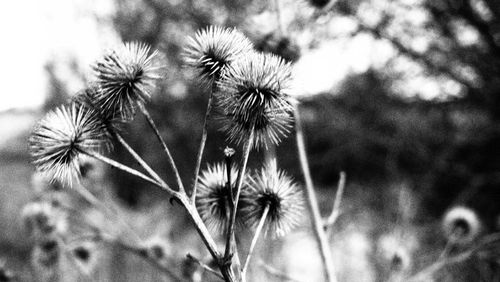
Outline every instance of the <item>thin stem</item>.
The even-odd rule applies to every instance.
[[[138,105],[141,111],[146,118],[148,122],[148,123],[153,130],[157,138],[161,144],[167,156],[168,161],[174,172],[180,192],[185,193],[185,191],[179,172],[168,147],[162,137],[156,125],[149,112],[146,108],[142,103],[138,103]]]
[[[153,179],[136,170],[104,156],[96,152],[88,151],[82,151],[82,153],[99,160],[113,167],[126,172],[143,179],[144,180],[152,184],[163,188],[167,190],[171,190],[170,188],[163,186],[159,183]]]
[[[234,281],[234,277],[228,267],[221,258],[220,254],[217,250],[217,246],[214,240],[210,235],[208,230],[202,220],[199,214],[194,206],[190,204],[190,199],[183,194],[179,194],[175,197],[177,197],[184,207],[190,216],[203,242],[209,251],[214,260],[217,262],[225,281],[230,282]]]
[[[251,260],[257,242],[263,229],[269,210],[269,205],[266,205],[265,209],[264,210],[253,237],[244,265],[241,271],[242,281],[246,281],[246,272],[248,268],[250,260]]]
[[[199,173],[203,156],[203,154],[207,138],[207,133],[208,135],[207,129],[208,121],[210,114],[212,106],[213,94],[213,90],[211,90],[210,93],[207,107],[204,120],[203,129],[202,135],[198,152],[195,170],[195,176],[191,197],[191,203],[195,203],[198,181],[199,177]]]
[[[254,131],[252,127],[249,136],[244,147],[244,153],[241,161],[240,170],[238,171],[236,191],[235,197],[233,200],[234,204],[231,210],[231,216],[229,224],[228,232],[226,240],[225,258],[229,258],[231,254],[231,249],[234,242],[234,228],[239,200],[241,189],[245,175],[246,168],[248,161],[249,156],[252,146]]]
[[[323,264],[325,277],[326,281],[333,282],[337,281],[335,275],[335,271],[331,252],[323,226],[321,217],[310,172],[306,151],[298,104],[294,104],[294,109],[296,133],[296,139],[300,162],[305,181],[307,203],[311,218],[314,233],[318,246]]]
[[[188,253],[186,256],[186,257],[194,262],[200,266],[205,270],[212,274],[221,279],[224,279],[224,277],[218,272],[212,268],[201,261],[199,259]]]
[[[151,177],[152,177],[159,183],[163,185],[167,185],[166,184],[161,178],[137,153],[124,139],[119,133],[114,132],[114,135],[116,138],[122,145],[132,156],[148,173]]]
[[[178,200],[190,216],[203,242],[209,251],[213,258],[217,262],[226,282],[230,282],[234,281],[232,274],[228,269],[226,265],[221,262],[221,256],[217,250],[217,246],[196,209],[196,207],[190,203],[190,200],[185,193],[180,193],[173,190],[167,185],[163,185],[137,171],[120,163],[103,156],[95,152],[87,152],[83,151],[82,153],[95,158],[114,167],[138,177],[168,192],[172,196]]]
[[[345,187],[346,180],[346,176],[345,172],[341,172],[334,201],[331,213],[326,222],[325,226],[327,229],[327,233],[329,232],[340,214],[340,205],[342,200]]]

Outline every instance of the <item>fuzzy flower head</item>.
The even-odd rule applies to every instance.
[[[221,112],[221,119],[224,123],[223,130],[227,132],[229,140],[240,143],[249,138],[249,134],[253,129],[254,135],[253,145],[257,148],[266,144],[266,139],[277,145],[289,131],[292,119],[291,115],[292,107],[289,96],[285,92],[291,77],[291,69],[289,64],[279,57],[275,55],[253,52],[252,54],[240,59],[230,66],[223,74],[219,83],[220,90],[217,95],[219,108]]]
[[[102,91],[97,84],[93,84],[88,87],[84,89],[79,92],[74,96],[73,101],[77,106],[87,108],[91,110],[95,111],[97,116],[106,127],[107,134],[112,135],[112,131],[119,131],[122,124],[124,120],[121,118],[120,113],[114,111],[106,110],[100,107],[97,103],[100,96],[102,96],[101,91]]]
[[[93,66],[95,72],[97,77],[97,83],[101,90],[96,97],[95,104],[104,111],[119,114],[122,119],[129,120],[134,116],[136,103],[144,103],[150,98],[152,89],[156,80],[161,77],[160,72],[161,66],[157,63],[159,54],[156,50],[151,53],[149,45],[137,42],[125,43],[125,44],[116,50],[112,51],[106,55]]]
[[[71,184],[73,178],[79,176],[79,168],[78,161],[81,154],[86,151],[96,151],[103,147],[109,147],[110,140],[104,124],[99,119],[96,112],[90,109],[79,107],[74,103],[68,106],[62,106],[50,112],[36,125],[34,130],[29,138],[29,147],[33,162],[39,171],[45,174],[52,180],[57,180],[64,184]]]
[[[253,46],[247,37],[237,30],[232,28],[223,28],[215,26],[209,26],[208,28],[198,31],[194,37],[190,37],[184,50],[184,59],[187,65],[195,69],[198,75],[206,84],[211,85],[219,79],[224,69],[235,60],[253,50]]]
[[[230,191],[227,186],[228,179],[226,165],[222,163],[217,163],[219,164],[212,165],[202,172],[200,177],[197,191],[196,204],[202,218],[210,229],[215,232],[222,233],[226,232],[230,217],[230,203],[231,199],[230,195]],[[237,167],[232,167],[230,172],[231,174],[231,187],[234,189],[238,172]],[[242,189],[242,192],[245,188],[245,184]]]
[[[457,244],[467,244],[472,242],[479,234],[481,230],[481,223],[475,211],[474,211],[469,208],[461,206],[457,206],[450,209],[445,215],[442,221],[442,227],[446,237],[451,242]]]
[[[249,179],[249,188],[242,192],[241,200],[243,205],[241,212],[244,221],[253,226],[257,226],[267,207],[268,213],[265,222],[265,230],[276,236],[283,236],[300,223],[301,217],[304,210],[304,202],[301,190],[285,172],[278,169],[275,158],[259,172]]]

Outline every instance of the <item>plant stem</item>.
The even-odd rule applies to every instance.
[[[231,212],[231,216],[230,221],[228,227],[228,232],[226,240],[226,246],[224,258],[230,258],[231,254],[232,245],[235,244],[234,235],[234,228],[239,200],[241,189],[245,175],[246,168],[248,161],[249,156],[252,146],[254,131],[253,126],[244,147],[244,151],[239,171],[238,170],[237,182],[235,198],[232,199],[234,203]]]
[[[185,191],[179,172],[168,147],[162,137],[156,125],[149,112],[146,108],[142,103],[138,103],[138,105],[141,111],[146,118],[148,122],[148,123],[153,130],[158,140],[161,144],[167,156],[168,161],[174,172],[177,181],[178,187],[180,192],[185,193]]]
[[[199,233],[202,240],[209,251],[214,260],[218,263],[219,268],[226,282],[231,282],[235,280],[230,270],[230,266],[224,264],[218,251],[217,250],[217,246],[215,242],[210,235],[208,230],[202,220],[197,211],[195,206],[190,203],[190,199],[185,196],[185,194],[177,194],[176,198],[177,197],[184,207],[190,216],[195,226],[198,233]]]
[[[300,162],[305,181],[306,195],[315,237],[317,242],[323,264],[325,279],[330,282],[336,282],[333,260],[331,252],[323,226],[322,220],[317,201],[308,163],[303,133],[303,129],[302,129],[298,103],[294,105],[294,109],[296,133],[296,139]]]
[[[170,188],[162,186],[161,184],[151,178],[136,170],[104,156],[98,153],[90,151],[82,151],[82,153],[94,158],[95,158],[109,165],[118,169],[126,172],[143,179],[144,180],[154,185],[159,186],[168,190],[172,190]]]
[[[252,256],[257,242],[263,229],[269,210],[269,205],[266,205],[265,209],[264,210],[253,237],[244,265],[241,271],[242,281],[246,281],[246,272],[248,268],[250,260]]]
[[[326,219],[325,228],[328,230],[325,232],[329,233],[336,221],[340,213],[340,206],[343,196],[344,190],[345,188],[346,176],[345,172],[341,172],[334,201],[332,209],[330,216]]]
[[[195,202],[198,182],[199,177],[199,173],[203,156],[203,154],[207,138],[207,129],[208,121],[210,114],[212,106],[213,94],[213,90],[211,90],[210,93],[207,107],[204,120],[203,129],[202,135],[198,152],[195,170],[195,176],[191,197],[191,202],[193,203]]]
[[[116,138],[122,145],[133,157],[149,174],[152,177],[159,183],[163,185],[167,185],[152,168],[140,157],[137,153],[124,139],[119,133],[113,132],[115,133],[113,133]]]
[[[138,171],[124,165],[94,152],[87,152],[83,151],[83,153],[97,159],[114,167],[138,177],[166,191],[173,197],[177,199],[188,213],[192,220],[197,231],[212,257],[218,264],[225,281],[230,282],[234,281],[232,274],[227,265],[222,263],[220,254],[217,250],[217,246],[196,209],[196,208],[190,201],[185,192],[177,192],[173,190],[166,184],[159,183]]]
[[[223,279],[225,278],[218,272],[212,268],[201,261],[199,259],[188,253],[186,256],[186,257],[194,262],[200,266],[205,270],[211,273],[217,277]]]

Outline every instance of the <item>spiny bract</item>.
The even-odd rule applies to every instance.
[[[303,211],[304,202],[301,190],[285,172],[277,168],[277,164],[275,158],[259,172],[256,172],[253,176],[249,178],[247,190],[243,191],[241,196],[242,206],[241,213],[245,222],[248,222],[251,226],[256,226],[260,220],[266,208],[269,208],[265,224],[264,230],[276,236],[283,236],[300,223]]]

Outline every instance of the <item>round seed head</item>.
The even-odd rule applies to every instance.
[[[103,147],[109,147],[109,140],[105,126],[98,117],[97,112],[87,108],[78,107],[75,103],[68,106],[62,106],[50,112],[36,125],[34,130],[29,138],[29,147],[33,162],[39,171],[46,174],[52,180],[57,180],[64,184],[71,184],[73,178],[79,176],[79,168],[78,163],[79,155],[85,151],[95,151],[99,150]]]
[[[237,30],[233,28],[225,28],[214,26],[210,26],[205,29],[198,31],[194,37],[190,37],[184,49],[183,56],[187,65],[195,69],[198,75],[206,85],[211,85],[220,78],[221,73],[227,68],[227,66],[242,56],[252,51],[253,46],[247,37]]]
[[[158,63],[159,54],[156,50],[150,53],[150,47],[146,44],[135,42],[125,43],[125,44],[116,50],[111,51],[107,54],[93,66],[95,72],[97,77],[96,81],[100,88],[95,100],[95,104],[103,111],[120,115],[120,117],[126,120],[132,119],[135,112],[135,103],[144,103],[150,98],[152,89],[156,80],[161,78],[160,71],[161,67]]]
[[[249,189],[243,191],[241,199],[243,207],[241,211],[244,221],[254,226],[258,224],[266,208],[269,208],[265,223],[265,230],[276,236],[283,236],[300,223],[304,207],[304,202],[301,190],[285,172],[277,168],[276,160],[274,159],[259,172],[256,172],[249,180]]]
[[[230,195],[230,191],[227,186],[228,179],[227,175],[226,164],[221,163],[210,166],[201,172],[197,191],[196,204],[201,217],[207,225],[208,228],[213,231],[222,234],[227,231],[230,215],[230,204],[231,199]],[[234,165],[231,169],[231,187],[235,189],[238,171]],[[242,188],[242,192],[245,188],[245,183]]]
[[[457,206],[450,209],[445,215],[442,221],[442,227],[446,237],[450,242],[457,244],[467,244],[472,242],[479,234],[481,230],[481,223],[475,211],[467,207]]]
[[[291,115],[292,107],[289,97],[285,92],[291,76],[290,65],[276,55],[257,53],[255,52],[231,64],[223,74],[218,84],[220,89],[217,93],[218,107],[221,112],[219,117],[223,122],[223,130],[227,132],[229,141],[241,143],[253,128],[255,138],[253,143],[255,148],[266,145],[266,140],[276,144],[288,133],[292,119]]]
[[[109,110],[105,110],[98,105],[97,102],[101,94],[101,90],[96,83],[82,90],[73,98],[73,102],[79,107],[87,108],[95,111],[97,116],[106,127],[106,133],[112,136],[113,131],[120,131],[121,127],[126,120],[123,120],[119,112]]]

